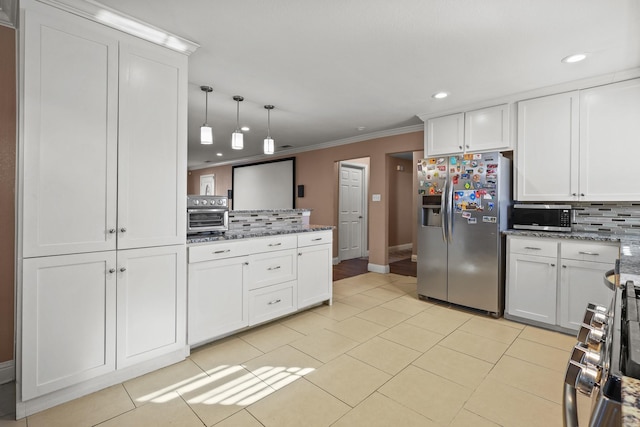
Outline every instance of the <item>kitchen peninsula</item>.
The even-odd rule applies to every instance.
[[[229,212],[229,230],[223,233],[189,236],[188,242],[188,345],[196,346],[323,302],[331,304],[332,294],[332,226],[309,225],[310,211],[304,209],[280,210],[246,210]]]

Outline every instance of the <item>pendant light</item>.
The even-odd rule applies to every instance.
[[[234,96],[233,98],[237,103],[237,125],[235,130],[232,135],[232,149],[239,150],[243,149],[243,134],[240,129],[239,122],[239,103],[245,99],[241,96]]]
[[[201,86],[200,89],[205,92],[205,123],[201,127],[201,144],[208,145],[213,144],[213,137],[212,128],[207,124],[208,114],[208,95],[213,89],[209,86]]]
[[[264,108],[267,109],[268,113],[268,119],[267,138],[264,139],[264,154],[274,154],[274,141],[270,136],[270,111],[275,108],[274,107],[273,105],[265,105]]]

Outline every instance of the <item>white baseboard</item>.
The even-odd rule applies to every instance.
[[[369,263],[368,264],[368,271],[373,272],[384,274],[390,273],[390,269],[389,265],[380,265]]]
[[[413,245],[412,243],[406,243],[408,244],[404,244],[393,246],[388,247],[388,252],[398,251],[403,250],[412,249]]]
[[[413,254],[411,257],[411,261],[413,262],[417,262],[417,255]]]
[[[4,362],[0,363],[0,384],[4,384],[15,380],[15,364],[14,360]]]

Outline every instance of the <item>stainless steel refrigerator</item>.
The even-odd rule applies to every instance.
[[[498,152],[456,156],[423,159],[417,164],[418,187],[418,217],[417,288],[420,296],[439,300],[477,309],[500,316],[504,308],[504,238],[500,232],[507,228],[508,211],[511,200],[511,162]]]

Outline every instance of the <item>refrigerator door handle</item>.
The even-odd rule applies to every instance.
[[[447,242],[447,220],[448,214],[446,201],[447,189],[447,181],[445,181],[445,187],[441,195],[441,209],[440,207],[441,223],[442,235],[443,241]]]
[[[453,227],[454,214],[453,199],[453,188],[454,186],[452,180],[448,180],[447,185],[448,183],[448,189],[447,193],[448,197],[447,204],[447,213],[448,235],[448,239],[449,243],[452,243],[454,230]]]

